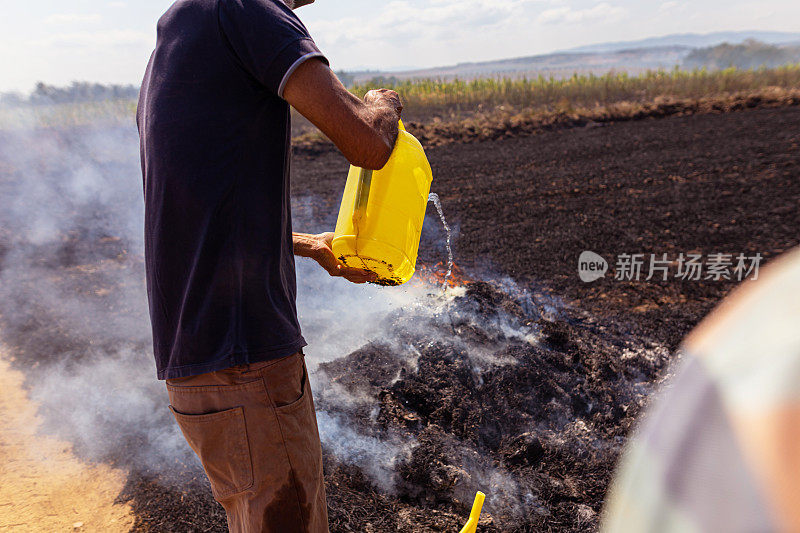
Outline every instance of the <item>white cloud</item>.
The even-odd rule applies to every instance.
[[[547,0],[511,0],[499,3],[495,0],[435,0],[422,4],[408,0],[395,0],[386,4],[376,13],[369,16],[368,23],[361,17],[347,17],[336,19],[318,19],[312,24],[314,36],[322,43],[371,42],[404,46],[433,39],[440,46],[463,37],[481,38],[481,33],[494,32],[519,18],[527,5],[537,4]]]
[[[67,13],[63,14],[53,14],[47,17],[44,21],[45,24],[50,25],[57,25],[90,24],[101,22],[102,18],[99,14],[74,14]]]
[[[351,13],[341,16],[310,17],[305,21],[316,41],[337,69],[430,67],[468,61],[477,61],[527,55],[564,47],[561,41],[569,42],[559,24],[570,23],[598,28],[623,18],[628,14],[625,9],[603,2],[582,10],[568,8],[562,0],[413,0],[392,0],[384,4],[376,4],[375,10],[367,15]],[[544,11],[544,22],[538,20]]]
[[[34,41],[30,44],[37,46],[48,47],[60,46],[97,47],[135,46],[152,43],[153,35],[148,33],[131,30],[109,30],[76,32],[55,34],[41,40]]]
[[[604,2],[590,8],[582,9],[574,9],[568,6],[544,10],[537,19],[537,22],[541,24],[571,24],[587,22],[591,21],[596,22],[606,22],[615,21],[620,19],[627,15],[627,10],[619,6],[615,6]]]
[[[663,14],[670,13],[675,13],[685,11],[688,6],[688,2],[680,2],[672,0],[661,3],[659,7],[659,13]]]

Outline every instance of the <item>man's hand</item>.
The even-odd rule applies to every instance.
[[[294,255],[312,258],[332,276],[343,277],[352,283],[363,283],[377,280],[377,274],[371,271],[348,267],[341,263],[335,256],[331,248],[334,233],[328,232],[316,235],[293,233]]]
[[[368,91],[364,98],[364,103],[371,107],[387,107],[394,110],[399,121],[399,119],[403,109],[403,105],[397,92],[389,89],[382,88]]]

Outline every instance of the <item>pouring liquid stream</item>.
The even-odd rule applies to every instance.
[[[446,233],[446,247],[448,255],[447,271],[443,279],[442,290],[444,290],[447,286],[447,282],[452,273],[453,263],[453,255],[451,245],[451,231],[446,221],[439,196],[435,193],[430,193],[427,200],[434,203]]]

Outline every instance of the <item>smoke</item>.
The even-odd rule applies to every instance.
[[[0,338],[25,372],[31,398],[39,403],[45,429],[75,443],[76,450],[93,460],[109,460],[139,468],[156,469],[162,464],[191,459],[166,409],[166,394],[162,384],[155,382],[142,262],[143,211],[137,135],[132,123],[97,128],[88,127],[0,130],[0,229]]]
[[[200,473],[200,466],[167,409],[168,400],[164,385],[155,378],[142,258],[143,208],[137,134],[132,122],[91,126],[0,129],[0,341],[14,356],[16,366],[25,372],[31,398],[40,404],[44,430],[74,442],[76,451],[92,461],[109,461],[158,476],[163,483],[181,482]],[[305,351],[318,410],[318,426],[325,451],[342,463],[357,466],[380,491],[416,497],[415,491],[435,490],[469,506],[477,489],[488,493],[486,509],[500,518],[516,519],[528,512],[544,512],[531,487],[491,457],[477,452],[475,444],[450,436],[441,464],[413,463],[434,472],[425,489],[411,486],[406,468],[421,447],[418,428],[403,430],[382,420],[380,391],[411,375],[419,376],[426,357],[439,346],[462,359],[477,387],[497,368],[519,364],[506,348],[509,344],[534,346],[540,341],[537,319],[557,317],[563,304],[556,299],[529,293],[507,278],[491,280],[499,291],[513,296],[513,308],[467,295],[465,287],[447,288],[417,279],[399,287],[357,286],[329,276],[312,260],[297,258],[298,313],[308,346]],[[374,346],[394,359],[377,386],[351,387],[325,366]],[[336,207],[311,197],[293,198],[295,228],[301,231],[330,231],[335,221]],[[440,221],[433,210],[425,222],[423,240],[438,240],[442,263],[447,261]],[[379,373],[380,369],[354,369],[352,374]]]
[[[170,479],[175,479],[187,466],[196,471],[196,459],[177,429],[170,415],[164,412],[167,400],[163,387],[154,382],[151,369],[152,361],[149,355],[143,351],[125,347],[116,352],[98,353],[76,366],[58,362],[39,375],[31,385],[31,398],[46,409],[44,429],[74,443],[82,454],[95,460],[110,460],[160,473]]]
[[[77,127],[67,131],[51,128],[23,129],[0,131],[0,160],[2,164],[1,184],[3,195],[3,207],[0,219],[4,231],[13,244],[27,244],[39,245],[56,242],[70,231],[87,231],[89,239],[100,234],[124,237],[133,254],[142,254],[143,214],[141,207],[141,179],[135,174],[138,170],[138,144],[135,127],[119,125],[101,128]]]
[[[533,489],[517,478],[504,468],[496,465],[469,447],[460,445],[458,461],[461,478],[453,491],[454,498],[469,504],[478,490],[488,494],[485,504],[486,510],[492,514],[499,523],[514,523],[529,513],[547,513],[546,509],[534,494]]]
[[[346,464],[352,464],[360,466],[363,472],[383,491],[389,493],[394,493],[397,481],[396,465],[400,462],[408,459],[415,442],[409,438],[405,440],[400,437],[388,438],[380,438],[365,436],[350,427],[343,421],[341,416],[333,415],[325,411],[317,411],[317,419],[321,441],[327,445],[335,457]]]
[[[422,286],[416,284],[386,289],[369,284],[355,285],[325,274],[313,260],[298,258],[296,262],[298,286],[297,306],[304,337],[309,345],[304,351],[312,369],[321,363],[337,359],[372,341],[381,340],[380,332],[376,330],[375,325],[383,322],[387,317],[400,310],[424,309],[434,312],[430,307],[425,307],[426,292]]]
[[[79,453],[92,460],[106,460],[159,474],[165,479],[200,470],[198,462],[184,441],[167,408],[168,400],[163,384],[155,379],[143,273],[143,210],[137,134],[132,122],[92,126],[19,128],[0,130],[0,338],[26,373],[31,398],[40,404],[45,430],[71,440]],[[433,285],[417,282],[394,288],[350,284],[328,275],[312,261],[298,259],[298,306],[305,337],[310,344],[306,351],[314,390],[326,406],[364,406],[377,417],[377,397],[371,393],[355,394],[332,382],[318,367],[374,342],[388,344],[413,372],[420,351],[393,332],[398,317],[404,315],[403,330],[426,328],[433,320],[439,327],[425,333],[432,340],[454,337],[448,329],[458,289],[442,293]],[[317,413],[323,446],[342,462],[357,465],[381,490],[392,492],[397,483],[396,465],[408,457],[416,443],[413,436],[372,431],[330,407]],[[334,213],[326,211],[322,221],[317,209],[297,209],[295,226],[330,229]],[[501,334],[534,340],[530,328],[523,331],[508,317],[491,317]],[[501,362],[473,345],[469,350],[476,370]],[[315,204],[314,199],[300,199],[300,203]]]

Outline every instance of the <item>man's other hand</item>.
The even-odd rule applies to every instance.
[[[331,245],[334,236],[334,232],[326,232],[316,235],[293,233],[294,253],[296,255],[313,259],[332,276],[343,277],[352,283],[363,283],[377,280],[377,274],[371,271],[349,267],[341,263],[336,257],[332,250]]]

